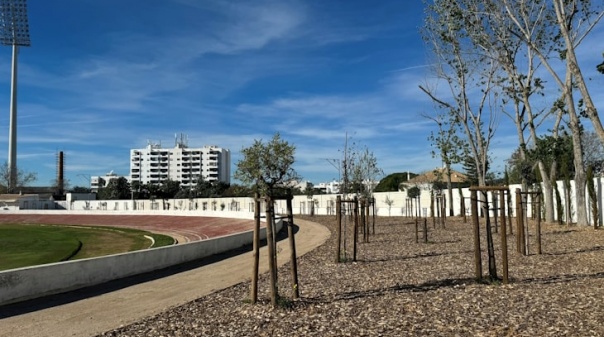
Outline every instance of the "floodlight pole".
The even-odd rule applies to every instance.
[[[16,157],[17,151],[16,147],[17,143],[17,69],[18,47],[16,44],[12,44],[12,61],[11,88],[10,108],[9,141],[9,146],[8,153],[9,151],[8,166],[9,173],[8,186],[8,192],[11,193],[16,192],[15,190],[17,183],[17,161]]]
[[[27,14],[27,0],[0,0],[0,43],[4,45],[8,45],[12,46],[12,64],[11,87],[9,133],[8,166],[8,175],[7,188],[9,193],[14,193],[16,189],[18,181],[17,160],[17,66],[19,46],[30,46],[30,41],[29,28]]]

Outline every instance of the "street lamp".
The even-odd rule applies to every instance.
[[[29,28],[27,14],[27,5],[26,0],[0,0],[0,43],[4,45],[10,45],[13,47],[12,54],[11,96],[10,105],[9,147],[8,169],[9,167],[8,193],[14,192],[17,182],[16,149],[17,129],[17,58],[19,46],[30,46],[30,41]]]

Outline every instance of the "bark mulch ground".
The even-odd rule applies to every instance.
[[[411,218],[377,217],[374,235],[370,235],[368,243],[359,243],[357,262],[335,263],[335,217],[320,216],[307,219],[323,224],[333,232],[326,244],[299,259],[299,285],[301,299],[291,300],[289,265],[282,267],[279,273],[279,288],[283,299],[278,309],[270,306],[267,275],[262,276],[260,282],[260,304],[253,305],[248,302],[250,283],[246,282],[169,310],[136,323],[107,332],[101,336],[403,336],[408,335],[433,336],[604,336],[604,232],[585,227],[550,225],[542,225],[543,254],[535,256],[534,233],[530,236],[532,243],[530,256],[516,254],[514,235],[508,236],[509,274],[512,282],[507,285],[497,282],[479,283],[474,280],[473,239],[471,225],[457,218],[448,218],[445,228],[434,227],[429,219],[428,243],[415,242],[415,225]],[[347,228],[346,258],[352,258],[351,226]],[[500,236],[494,233],[497,264],[501,266]],[[486,247],[483,229],[483,268],[486,274]]]

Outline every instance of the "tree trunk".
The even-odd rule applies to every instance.
[[[549,223],[554,223],[554,204],[553,187],[552,182],[543,162],[539,161],[538,165],[542,179],[542,184],[543,188],[542,190],[544,198],[545,217],[545,221]]]
[[[566,106],[568,110],[569,122],[569,127],[571,131],[571,135],[573,142],[573,151],[575,175],[575,189],[577,224],[582,225],[587,225],[586,199],[585,188],[586,178],[585,171],[583,167],[583,159],[582,142],[581,138],[582,128],[574,106],[575,102],[573,97],[572,88],[572,75],[568,69],[569,65],[567,63],[566,86],[565,90]],[[572,213],[568,215],[572,220]]]

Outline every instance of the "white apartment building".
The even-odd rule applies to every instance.
[[[162,148],[160,144],[149,143],[145,149],[130,149],[130,183],[137,181],[143,184],[159,184],[168,179],[180,182],[182,188],[195,186],[200,176],[206,181],[221,181],[230,184],[230,169],[231,163],[230,150],[214,146],[206,146],[199,148],[189,148],[181,137],[181,142],[177,141],[174,148]]]
[[[323,182],[314,187],[317,188],[323,193],[326,194],[336,194],[340,193],[340,182],[333,180],[335,181],[327,182],[328,183]]]
[[[116,179],[122,177],[122,176],[116,174],[112,171],[111,171],[105,175],[101,176],[91,176],[90,183],[91,192],[95,193],[99,191],[99,189],[107,187],[109,183],[112,179]]]

